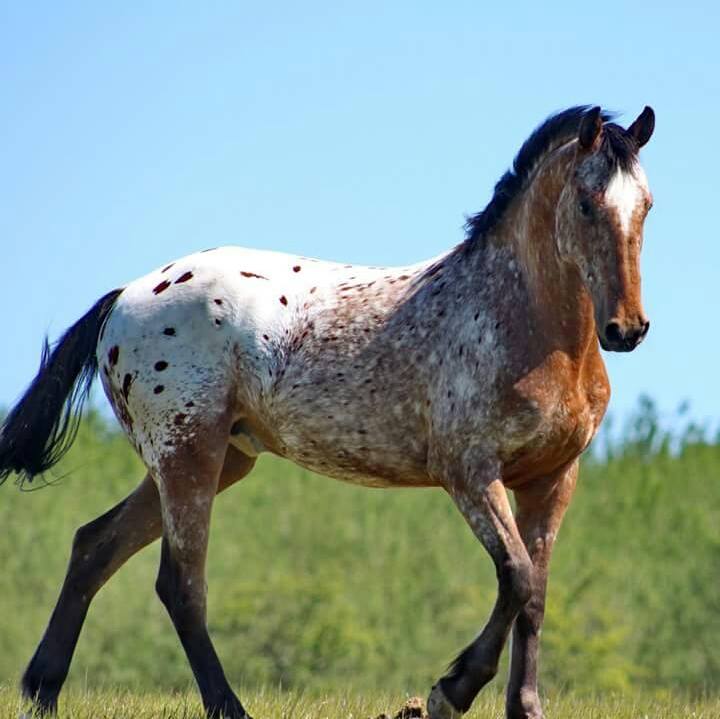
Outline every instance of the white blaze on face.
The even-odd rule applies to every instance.
[[[647,192],[647,179],[641,166],[637,165],[627,172],[618,169],[608,184],[605,194],[605,202],[607,206],[616,209],[622,232],[627,233],[636,210],[641,205]]]

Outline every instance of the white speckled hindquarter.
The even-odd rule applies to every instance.
[[[104,328],[97,351],[103,386],[121,422],[150,468],[200,427],[209,425],[230,404],[236,417],[251,417],[271,431],[273,444],[286,456],[331,474],[358,473],[350,456],[371,442],[382,444],[386,429],[375,439],[362,427],[378,424],[366,415],[383,411],[381,425],[400,411],[402,392],[392,408],[392,390],[369,383],[379,359],[391,348],[361,354],[369,343],[369,329],[382,324],[390,306],[420,268],[390,270],[342,265],[275,253],[228,247],[184,257],[133,282],[124,289]],[[424,463],[424,437],[409,436],[401,443],[411,456],[401,456],[392,471],[403,472],[412,463],[416,474]],[[351,318],[349,309],[363,296],[364,313]],[[384,483],[373,471],[367,481]],[[341,466],[333,467],[333,454]]]

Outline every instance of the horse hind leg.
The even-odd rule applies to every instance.
[[[160,567],[156,584],[157,593],[167,610],[182,644],[196,680],[208,717],[247,718],[245,710],[229,685],[208,633],[206,619],[206,594],[205,567],[212,506],[218,483],[221,466],[218,456],[218,440],[213,441],[217,428],[195,428],[194,439],[185,444],[176,443],[173,453],[163,457],[153,474],[158,485],[162,511],[163,533]]]
[[[162,532],[162,524],[159,495],[154,482],[148,474],[137,488],[114,508],[77,530],[65,579],[57,602],[45,632],[22,678],[21,687],[23,695],[34,702],[34,707],[37,713],[53,713],[56,709],[58,696],[68,672],[77,642],[92,599],[99,590],[130,557],[159,537]],[[248,474],[254,465],[254,460],[229,447],[227,451],[217,491],[222,491]]]
[[[53,713],[56,709],[58,696],[67,675],[76,644],[92,598],[102,586],[127,559],[160,535],[161,525],[157,489],[150,478],[146,477],[132,493],[112,509],[91,522],[79,528],[74,537],[70,561],[59,597],[44,634],[21,680],[22,695],[34,702],[35,710],[41,713]]]

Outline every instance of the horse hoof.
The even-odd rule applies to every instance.
[[[427,710],[429,719],[458,719],[462,716],[461,712],[454,708],[443,692],[439,684],[433,686],[427,701]]]

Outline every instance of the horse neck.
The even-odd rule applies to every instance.
[[[577,359],[596,348],[596,332],[592,302],[576,266],[562,260],[557,249],[556,234],[556,210],[576,152],[571,145],[554,152],[539,167],[526,190],[508,207],[504,216],[489,238],[491,245],[510,253],[521,273],[526,290],[529,326],[536,338],[543,338],[549,351],[558,348]]]
[[[508,233],[528,283],[533,312],[543,334],[561,345],[573,355],[584,354],[590,349],[596,349],[596,331],[592,301],[576,265],[563,260],[558,251],[556,218],[561,195],[567,181],[575,156],[575,145],[569,145],[554,152],[542,163],[528,187],[519,199],[515,218],[508,218],[517,228]]]

